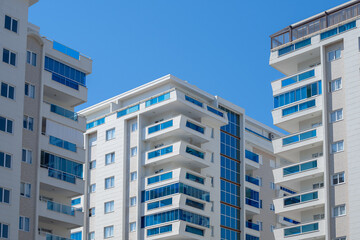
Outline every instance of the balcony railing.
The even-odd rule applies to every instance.
[[[72,216],[76,215],[75,214],[76,208],[66,205],[58,203],[40,198],[40,201],[46,202],[47,206],[47,209],[53,211],[64,214]]]
[[[148,134],[151,134],[159,131],[173,126],[173,120],[169,120],[171,121],[167,121],[163,123],[158,124],[154,126],[148,128]]]
[[[311,161],[295,165],[289,167],[283,168],[283,176],[285,176],[293,174],[298,173],[309,170],[316,168],[317,168],[317,160],[312,160],[314,161]]]
[[[54,178],[64,181],[69,183],[76,184],[76,179],[77,177],[75,175],[64,172],[60,170],[55,169],[47,167],[48,166],[41,166],[48,169],[48,176]]]
[[[317,131],[316,129],[312,129],[312,130],[300,133],[289,137],[283,138],[282,142],[283,146],[291,144],[302,141],[312,138],[317,136]]]
[[[199,158],[204,159],[204,155],[205,155],[203,152],[196,150],[187,146],[186,149],[186,153],[188,153]]]
[[[173,146],[171,145],[172,146],[165,147],[161,149],[156,150],[148,153],[148,159],[154,158],[160,156],[173,152]]]
[[[319,223],[317,222],[314,223],[306,224],[299,226],[288,228],[284,229],[284,237],[286,237],[290,236],[303,234],[311,232],[318,231],[319,229]]]
[[[259,201],[248,198],[246,198],[246,204],[252,206],[256,208],[260,208],[260,203]]]
[[[283,87],[302,81],[311,78],[315,76],[315,69],[312,69],[312,70],[304,72],[295,76],[285,79],[281,81],[281,86]]]
[[[186,127],[187,127],[203,134],[204,134],[205,130],[204,128],[198,125],[188,121],[186,123]]]
[[[284,206],[289,206],[302,203],[308,202],[313,200],[317,200],[319,196],[319,195],[318,191],[312,191],[314,192],[310,192],[295,196],[288,197],[283,199],[284,203]]]
[[[246,227],[250,229],[257,230],[255,231],[260,231],[260,226],[259,225],[252,222],[247,221],[246,223]]]
[[[50,104],[50,111],[57,114],[72,120],[74,121],[78,121],[78,114],[69,110],[63,108],[59,106],[52,104]]]
[[[282,110],[282,116],[286,116],[291,114],[305,110],[316,106],[316,101],[314,98],[313,100],[307,101],[303,103],[299,104],[286,108]]]
[[[48,240],[73,240],[65,237],[63,237],[59,236],[44,232],[41,232],[40,230],[39,235],[41,236],[45,236],[45,239]]]
[[[250,160],[255,161],[253,162],[259,163],[259,155],[248,150],[245,150],[245,157]]]
[[[258,186],[260,185],[260,183],[259,179],[246,175],[245,178],[246,181],[250,183],[254,184]]]

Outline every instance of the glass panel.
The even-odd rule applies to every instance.
[[[285,176],[291,174],[296,173],[300,171],[300,169],[299,165],[295,165],[297,166],[294,166],[286,168],[283,169],[283,175]]]
[[[304,233],[318,230],[319,229],[319,225],[318,223],[315,223],[311,224],[302,226],[302,233]]]
[[[299,226],[300,227],[296,227],[285,229],[284,230],[284,236],[294,235],[295,234],[300,234],[301,232],[301,227]]]

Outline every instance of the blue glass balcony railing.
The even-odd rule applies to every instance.
[[[48,168],[48,176],[54,178],[64,181],[69,183],[76,184],[76,176],[62,171],[51,168]]]
[[[186,173],[186,179],[202,184],[206,183],[205,182],[205,179],[201,177],[199,177],[189,173]]]
[[[288,197],[283,199],[284,203],[284,206],[288,206],[301,203],[307,202],[309,201],[318,199],[318,191],[314,191],[316,192],[312,192],[296,196]]]
[[[220,111],[216,109],[209,106],[207,106],[207,110],[221,117],[225,117],[224,116],[223,112]]]
[[[259,186],[260,184],[259,179],[246,175],[245,178],[246,181],[256,185]]]
[[[170,153],[174,152],[173,151],[173,146],[169,146],[158,150],[153,151],[148,153],[148,159],[150,159],[160,156]]]
[[[316,103],[315,99],[308,101],[291,107],[283,109],[282,112],[282,116],[286,116],[292,114],[296,112],[302,111],[313,107],[317,104]]]
[[[314,129],[309,131],[289,137],[285,138],[282,140],[283,144],[283,146],[294,143],[306,140],[310,138],[316,137],[317,136],[317,132],[316,129]]]
[[[283,176],[287,176],[288,175],[297,173],[305,171],[312,169],[317,168],[317,160],[313,160],[315,161],[312,161],[296,165],[289,167],[283,169]]]
[[[260,208],[260,204],[259,201],[248,198],[246,198],[246,204],[252,206],[256,208]]]
[[[86,128],[87,129],[88,129],[101,125],[105,123],[105,117],[102,118],[94,121],[93,121],[89,123],[87,123]]]
[[[79,52],[72,49],[68,47],[66,47],[66,46],[55,41],[53,41],[53,49],[54,49],[63,53],[69,56],[78,60],[80,59],[80,54]]]
[[[167,179],[172,179],[173,175],[172,172],[167,172],[169,173],[166,173],[152,177],[148,178],[147,181],[148,185],[156,183],[162,181],[169,180]]]
[[[296,225],[301,223],[297,221],[286,217],[283,217],[283,220],[293,224],[297,224]]]
[[[343,32],[351,29],[356,27],[356,21],[353,21],[338,27],[325,32],[320,35],[321,40],[323,40],[330,37],[334,36]]]
[[[49,144],[65,149],[73,152],[77,152],[77,148],[76,144],[57,138],[53,136],[49,136]]]
[[[170,99],[170,92],[167,93],[162,95],[151,99],[145,102],[145,106],[148,107],[157,103],[159,103],[165,100]]]
[[[164,129],[168,128],[173,126],[173,120],[169,120],[171,121],[167,121],[163,123],[159,124],[156,125],[148,128],[148,134],[151,134]]]
[[[285,237],[295,235],[304,234],[310,232],[316,231],[319,230],[319,223],[310,223],[312,224],[301,225],[303,226],[298,226],[290,228],[288,228],[284,229],[284,235]]]
[[[41,199],[41,201],[43,201],[47,203],[47,209],[53,211],[64,214],[72,216],[76,215],[75,214],[76,209],[73,207],[58,203],[51,201],[49,201]]]
[[[202,108],[203,107],[203,103],[197,100],[186,95],[185,96],[185,100],[190,102]]]
[[[40,233],[40,235],[44,235],[46,236],[46,240],[73,240],[68,238],[62,237],[48,233]]]
[[[281,81],[282,88],[283,87],[296,83],[297,82],[298,82],[311,78],[315,76],[315,71],[313,68],[312,70],[299,74],[290,78],[285,79]]]
[[[245,157],[250,160],[255,161],[253,162],[259,163],[259,155],[252,152],[248,150],[245,150]]]
[[[204,134],[205,130],[204,128],[197,125],[191,122],[187,121],[186,123],[186,127],[187,127],[203,134]]]
[[[118,112],[117,114],[117,118],[130,114],[139,110],[140,109],[140,105],[138,104],[139,105],[135,105],[127,108]]]
[[[246,223],[246,227],[250,229],[257,230],[255,231],[260,231],[260,226],[259,225],[252,222],[247,221]]]
[[[189,147],[186,147],[186,153],[188,153],[199,158],[204,159],[204,155],[205,155],[204,153]]]
[[[287,53],[289,53],[293,51],[297,50],[306,46],[311,45],[311,38],[307,38],[309,39],[306,39],[302,41],[291,45],[284,48],[279,49],[278,51],[278,55],[281,56]]]
[[[50,111],[57,114],[70,119],[76,121],[78,121],[78,114],[69,110],[63,108],[53,104],[51,104],[50,107]]]

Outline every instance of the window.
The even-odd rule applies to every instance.
[[[275,190],[275,183],[274,182],[270,182],[270,189]]]
[[[114,236],[114,226],[107,226],[109,227],[104,227],[104,238],[109,238]]]
[[[115,162],[115,153],[108,153],[110,154],[106,154],[105,157],[105,165],[107,165],[111,164]]]
[[[338,59],[341,58],[341,49],[336,49],[338,50],[330,51],[328,54],[328,61],[330,62]]]
[[[11,168],[12,155],[10,155],[0,151],[0,167]]]
[[[133,132],[137,131],[138,127],[137,121],[135,124],[134,122],[131,126],[131,131]]]
[[[1,96],[6,98],[13,99],[14,99],[15,91],[15,87],[9,85],[9,84],[2,82],[1,83]]]
[[[31,117],[24,115],[23,126],[24,129],[29,129],[27,130],[33,131],[34,121],[35,120]]]
[[[32,162],[32,151],[27,149],[22,149],[22,160],[23,162],[31,164]]]
[[[271,211],[275,211],[275,207],[274,204],[271,203],[270,205],[270,209]]]
[[[89,210],[89,217],[94,216],[95,216],[95,207],[91,208]]]
[[[19,230],[25,231],[28,232],[30,231],[30,219],[27,217],[20,216],[19,219]]]
[[[342,216],[346,215],[346,207],[344,203],[343,205],[341,205],[334,207],[333,212],[333,216],[336,217]]]
[[[16,66],[16,53],[13,52],[7,49],[3,48],[3,62],[9,64],[14,65],[12,66]]]
[[[88,240],[95,240],[95,232],[90,232],[89,235]]]
[[[330,122],[333,123],[337,121],[339,121],[343,119],[343,109],[341,109],[339,110],[333,111],[330,115]]]
[[[104,210],[105,214],[109,213],[114,211],[114,201],[109,201],[111,202],[106,202],[104,205]]]
[[[27,63],[32,65],[35,66],[36,66],[36,64],[37,54],[33,52],[29,51],[27,51]]]
[[[344,141],[339,141],[337,142],[336,142],[331,145],[331,149],[332,153],[335,153],[340,152],[344,150]]]
[[[9,225],[1,223],[0,224],[0,238],[3,238],[8,239],[9,237]]]
[[[71,233],[70,239],[71,238],[73,240],[82,240],[82,232],[80,231],[78,232]]]
[[[114,186],[114,177],[108,177],[110,178],[106,178],[105,181],[105,189],[113,188]]]
[[[25,83],[25,96],[27,96],[31,98],[35,98],[35,86],[31,84],[27,83]]]
[[[335,174],[332,177],[332,181],[333,185],[335,185],[340,184],[345,182],[345,179],[344,172],[339,173]]]
[[[346,237],[338,237],[340,238],[336,238],[335,240],[346,240]]]
[[[136,197],[131,197],[130,200],[130,206],[136,206]]]
[[[89,167],[91,169],[95,169],[96,167],[96,160],[94,160],[90,162]]]
[[[270,226],[270,231],[273,232],[275,228],[275,226],[273,225]]]
[[[90,187],[90,193],[92,193],[96,191],[96,184],[91,184]]]
[[[135,232],[136,230],[136,222],[132,222],[131,224],[130,222],[130,232]]]
[[[115,138],[115,128],[111,129],[106,131],[106,141],[108,141]]]
[[[20,191],[20,195],[25,197],[30,198],[31,196],[31,184],[27,183],[21,182]]]
[[[133,181],[137,180],[137,172],[135,171],[136,172],[131,172],[130,175],[130,181]]]
[[[263,229],[263,222],[259,221],[257,221],[257,223],[259,226],[259,230],[262,231]]]
[[[75,198],[77,199],[73,199],[71,202],[71,206],[77,205],[81,203],[81,198]]]
[[[0,203],[5,203],[9,204],[10,202],[10,190],[8,190],[4,188],[0,187]]]
[[[131,155],[132,157],[137,155],[137,147],[133,147],[132,149],[131,147]]]
[[[5,15],[5,21],[4,28],[14,32],[15,33],[19,32],[18,31],[18,20],[15,19],[9,16]]]
[[[0,116],[0,131],[6,132],[9,133],[11,133],[12,135],[13,131],[13,121]]]
[[[340,78],[335,80],[334,80],[329,83],[330,92],[334,92],[339,90],[342,89],[342,79]]]

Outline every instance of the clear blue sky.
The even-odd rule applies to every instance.
[[[41,34],[77,50],[93,59],[93,73],[87,78],[88,94],[88,102],[76,109],[82,109],[165,75],[172,74],[183,80],[187,81],[212,94],[220,96],[246,109],[248,115],[271,126],[272,94],[270,82],[282,77],[280,73],[268,66],[270,50],[270,35],[291,24],[348,1],[310,0],[279,0],[269,1],[265,0],[255,1],[233,0],[65,0],[59,1],[41,0],[31,7],[29,13],[29,21],[41,27]]]

